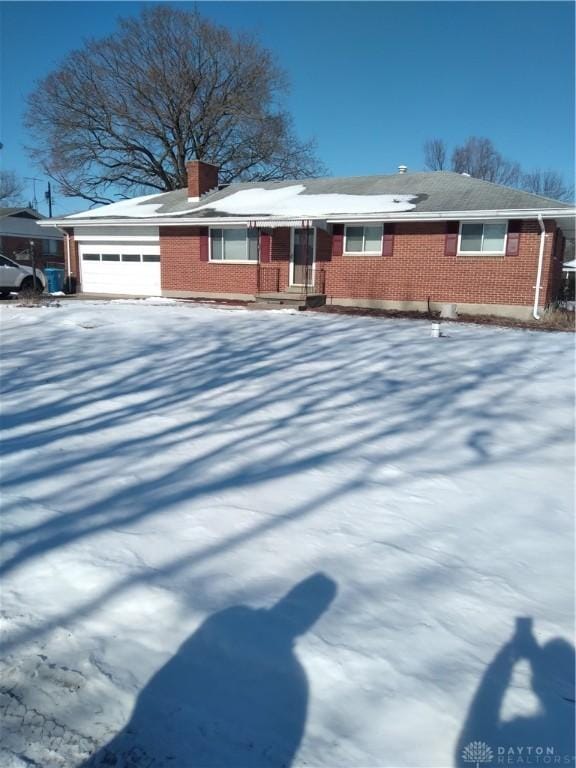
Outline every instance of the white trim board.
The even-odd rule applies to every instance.
[[[327,223],[368,222],[372,221],[387,222],[420,221],[429,222],[452,220],[495,219],[535,219],[540,215],[545,219],[559,219],[566,218],[573,220],[576,215],[576,208],[542,209],[531,209],[446,211],[440,212],[410,212],[390,215],[385,213],[375,214],[326,215],[322,220]],[[57,226],[76,229],[80,227],[97,227],[190,226],[249,226],[255,220],[254,216],[199,218],[176,216],[172,218],[126,219],[106,220],[100,218],[97,222],[89,219],[55,219],[38,221],[38,227]],[[294,221],[294,216],[289,217],[275,216],[265,221],[290,226],[287,220]],[[260,226],[264,227],[263,219],[258,219]]]
[[[106,241],[129,242],[133,241],[144,242],[159,242],[159,228],[155,226],[113,227],[101,225],[97,227],[74,227],[74,238],[80,242],[102,242]]]

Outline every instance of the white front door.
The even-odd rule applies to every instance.
[[[314,269],[316,232],[314,228],[296,228],[293,230],[292,247],[290,278],[290,284],[294,286],[314,286]]]

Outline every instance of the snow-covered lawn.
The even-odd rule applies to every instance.
[[[446,326],[449,338],[433,339],[427,322],[206,307],[166,301],[67,302],[58,308],[0,306],[3,340],[3,415],[2,704],[5,715],[1,766],[43,766],[103,765],[145,768],[416,767],[488,764],[488,752],[461,751],[473,740],[487,743],[496,762],[504,745],[542,747],[557,756],[570,753],[573,709],[573,336],[466,325]]]

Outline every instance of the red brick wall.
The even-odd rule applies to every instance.
[[[549,273],[545,303],[548,303],[558,298],[561,290],[562,280],[563,276],[562,267],[564,259],[565,245],[565,239],[561,230],[557,229],[555,234],[552,255],[549,265]]]
[[[444,255],[445,223],[408,223],[396,224],[393,254],[389,257],[348,256],[342,254],[326,264],[326,292],[329,297],[380,299],[396,301],[427,301],[465,303],[484,303],[530,305],[533,301],[540,238],[538,221],[521,222],[519,255],[494,257],[458,256],[448,257]],[[542,301],[548,295],[550,260],[556,223],[546,222],[547,233],[543,277]]]
[[[396,223],[393,253],[390,257],[376,256],[342,255],[332,258],[330,234],[317,229],[316,257],[318,270],[324,270],[326,295],[331,298],[374,299],[397,301],[424,301],[486,304],[531,305],[533,301],[540,240],[540,230],[537,220],[520,222],[519,256],[444,256],[446,223]],[[199,227],[160,228],[163,290],[220,293],[253,294],[258,291],[258,266],[252,265],[200,262]],[[270,276],[260,290],[274,290],[277,283],[280,290],[285,290],[289,283],[290,232],[288,228],[272,229],[271,262],[261,267]],[[546,221],[547,232],[542,279],[541,304],[547,303],[555,296],[562,259],[561,248],[557,246],[555,221]]]
[[[256,264],[231,264],[200,261],[200,227],[160,227],[161,271],[161,287],[163,291],[194,291],[219,293],[253,294],[257,292],[257,276],[258,268]]]
[[[66,230],[70,236],[69,239],[70,263],[70,272],[71,276],[75,277],[78,283],[78,289],[80,289],[80,279],[81,277],[79,265],[79,251],[78,244],[73,236],[73,230]],[[64,243],[64,249],[66,249],[66,243]]]
[[[213,165],[199,161],[191,161],[186,165],[188,184],[188,196],[193,198],[198,197],[218,186],[219,169]]]

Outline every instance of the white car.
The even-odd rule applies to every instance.
[[[31,267],[20,265],[4,256],[0,254],[0,296],[5,299],[12,292],[16,292],[30,290],[34,289],[33,269]],[[46,289],[46,279],[43,273],[40,269],[36,268],[35,272],[37,285],[36,286],[37,291],[42,292]]]

